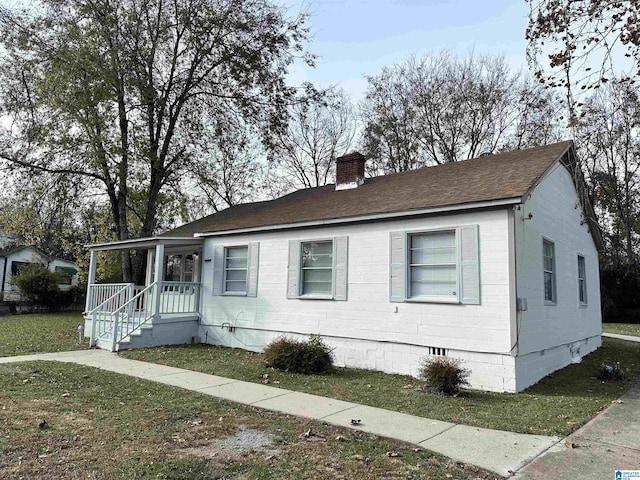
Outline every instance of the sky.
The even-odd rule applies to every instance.
[[[525,42],[524,36],[527,23],[528,6],[525,0],[290,0],[286,3],[292,15],[305,8],[311,15],[310,24],[313,36],[308,50],[320,56],[315,69],[298,64],[290,76],[292,83],[297,84],[303,81],[311,81],[321,86],[335,85],[344,88],[356,102],[363,97],[366,86],[364,75],[376,75],[385,66],[401,62],[412,54],[419,55],[444,49],[463,55],[472,50],[479,54],[503,55],[513,69],[526,69]]]

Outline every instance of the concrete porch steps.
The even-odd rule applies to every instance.
[[[125,337],[117,346],[117,350],[154,347],[164,345],[175,345],[179,344],[192,343],[193,339],[198,336],[199,324],[199,315],[195,313],[188,314],[164,314],[141,325],[137,324],[138,328]],[[112,335],[106,334],[96,340],[96,347],[110,351],[112,347]],[[90,329],[90,322],[87,328]]]

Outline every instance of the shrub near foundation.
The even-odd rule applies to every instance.
[[[285,371],[308,374],[329,372],[333,367],[333,354],[331,348],[317,335],[311,335],[309,341],[298,341],[285,337],[280,337],[269,344],[264,351],[267,366],[280,370]]]
[[[461,367],[459,360],[443,357],[437,357],[435,358],[428,358],[424,360],[423,365],[420,371],[420,378],[426,381],[426,386],[434,391],[448,395],[454,395],[458,393],[463,386],[468,385],[468,379],[470,371]]]

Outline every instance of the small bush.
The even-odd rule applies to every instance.
[[[306,374],[327,372],[331,370],[333,365],[333,354],[331,348],[317,335],[312,335],[308,342],[298,341],[285,337],[281,337],[268,344],[264,351],[266,362],[268,366],[280,370]]]
[[[420,373],[420,378],[426,381],[428,387],[437,392],[449,395],[454,395],[458,393],[463,386],[468,385],[468,379],[470,371],[461,367],[459,360],[443,357],[438,357],[434,358],[427,358],[423,363]]]
[[[608,364],[604,362],[600,364],[596,373],[596,377],[601,380],[610,381],[621,381],[626,379],[626,376],[619,362],[617,362],[614,364]]]

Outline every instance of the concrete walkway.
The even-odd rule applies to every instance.
[[[475,465],[507,477],[559,442],[559,438],[493,430],[454,424],[294,391],[195,372],[188,370],[128,359],[102,350],[83,350],[74,352],[65,352],[8,357],[0,357],[0,363],[43,360],[65,362],[83,365],[132,376],[252,406],[312,419],[414,444],[458,461]],[[359,426],[351,425],[351,419],[362,420]]]
[[[640,343],[640,337],[636,336],[617,334],[611,333],[607,333],[603,332],[602,335],[604,337],[614,338]]]
[[[614,403],[584,426],[572,434],[564,441],[554,446],[519,472],[517,478],[523,480],[591,480],[614,479],[616,470],[640,470],[640,384],[638,384],[621,397],[622,403]],[[574,448],[568,447],[566,441],[570,443]]]

